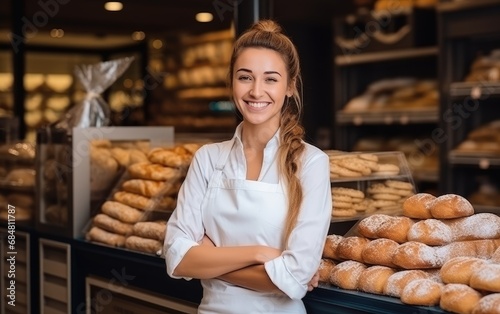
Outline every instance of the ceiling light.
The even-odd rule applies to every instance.
[[[140,41],[145,39],[145,33],[142,31],[136,31],[132,33],[132,39],[136,41]]]
[[[123,8],[123,4],[120,2],[107,2],[104,4],[104,8],[108,11],[121,11]]]
[[[196,21],[201,22],[209,22],[213,20],[213,15],[211,13],[207,12],[199,12],[201,13],[197,13],[195,19],[196,17]]]

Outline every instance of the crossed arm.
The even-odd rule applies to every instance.
[[[274,284],[270,279],[264,268],[264,263],[281,255],[281,251],[265,246],[218,247],[216,247],[209,238],[205,236],[199,246],[192,247],[186,254],[173,273],[178,276],[206,279],[217,278],[248,289],[265,292],[282,293]],[[317,272],[308,284],[308,292],[318,286],[319,276]]]

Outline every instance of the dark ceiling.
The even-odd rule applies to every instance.
[[[251,0],[192,0],[122,0],[124,7],[121,12],[108,12],[103,9],[104,0],[4,0],[0,0],[0,28],[10,29],[12,24],[12,4],[20,1],[24,1],[24,14],[20,17],[24,24],[31,22],[41,31],[48,31],[53,28],[61,28],[67,32],[91,33],[99,35],[126,34],[140,29],[148,34],[161,34],[180,31],[196,32],[204,32],[214,30],[227,29],[233,20],[234,5],[230,7],[229,3],[240,3]],[[313,23],[329,23],[333,16],[346,13],[353,9],[352,1],[340,0],[267,0],[271,3],[273,17],[282,22]],[[207,11],[214,14],[214,20],[209,23],[199,23],[194,20],[194,15],[201,11]]]

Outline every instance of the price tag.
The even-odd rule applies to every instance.
[[[479,161],[479,168],[482,169],[488,169],[490,166],[490,161],[488,159],[482,158]]]

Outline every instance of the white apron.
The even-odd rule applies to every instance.
[[[274,184],[250,180],[226,178],[223,171],[234,143],[234,139],[225,143],[213,174],[209,182],[207,191],[202,206],[203,221],[206,233],[216,246],[264,245],[283,249],[283,228],[287,212],[287,202],[282,184]],[[198,311],[203,314],[212,313],[216,314],[231,313],[293,313],[297,314],[306,313],[302,300],[293,300],[286,296],[258,292],[239,287],[218,279],[210,280],[201,280],[203,288],[203,298]]]

